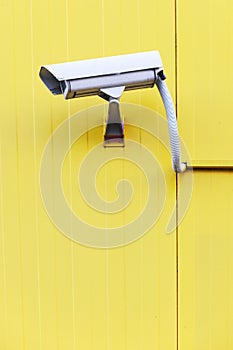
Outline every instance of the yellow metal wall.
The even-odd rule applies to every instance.
[[[231,349],[233,345],[232,331],[233,303],[233,293],[232,288],[233,278],[232,269],[233,229],[232,209],[233,187],[233,171],[221,171],[220,167],[233,166],[233,140],[232,136],[233,124],[232,114],[233,110],[233,70],[231,62],[233,58],[232,1],[192,1],[178,0],[177,5],[177,57],[178,117],[180,132],[190,153],[194,165],[203,166],[215,166],[219,169],[196,171],[194,177],[194,185],[191,205],[185,217],[178,230],[178,339],[178,348],[182,350],[188,349]]]
[[[156,226],[143,239],[125,247],[106,250],[87,248],[71,241],[55,228],[49,219],[42,204],[39,187],[40,162],[43,150],[53,130],[71,115],[90,106],[103,103],[98,97],[69,102],[60,97],[52,97],[38,79],[39,68],[42,64],[119,54],[160,48],[169,77],[169,85],[174,97],[175,89],[175,55],[174,4],[169,1],[160,2],[146,1],[64,1],[46,0],[38,1],[1,1],[1,150],[1,211],[0,298],[1,302],[0,323],[0,349],[136,349],[143,348],[176,349],[176,298],[175,233],[167,237],[163,232],[167,219],[165,214]],[[145,105],[163,113],[161,101],[155,91],[128,93],[122,100]],[[111,163],[106,170],[109,174],[107,186],[111,195],[116,185],[114,178],[121,178],[124,167],[124,178],[133,178],[136,168],[118,161],[117,169]],[[165,209],[170,213],[175,204],[175,177],[170,168],[170,156],[167,152],[164,161],[167,169],[169,197]],[[81,138],[75,146],[76,150],[92,147],[102,136],[102,130],[92,132]],[[135,188],[134,207],[139,202],[146,189],[140,171],[134,183]],[[154,139],[143,132],[133,128],[127,131],[138,142],[143,138],[153,153]],[[124,224],[125,212],[118,214],[118,222]],[[65,186],[69,186],[69,166],[65,180]],[[76,158],[72,158],[72,166],[77,167]]]
[[[156,49],[160,51],[168,78],[167,82],[178,107],[178,121],[182,135],[195,164],[229,165],[232,161],[232,56],[231,1],[214,2],[157,0],[97,1],[49,0],[33,1],[1,0],[0,4],[1,14],[0,28],[1,62],[1,100],[0,215],[1,225],[0,248],[0,349],[128,349],[195,349],[229,349],[233,346],[230,328],[232,317],[232,286],[231,255],[233,228],[232,223],[232,173],[196,173],[192,203],[181,226],[169,235],[165,235],[165,228],[176,199],[176,191],[179,187],[170,165],[170,156],[147,132],[131,127],[126,130],[132,139],[147,146],[162,163],[167,187],[165,208],[158,223],[141,239],[125,247],[104,250],[88,248],[73,242],[58,231],[48,218],[41,200],[39,184],[40,163],[44,148],[51,134],[61,123],[78,111],[103,102],[96,97],[67,101],[60,97],[52,97],[39,80],[38,73],[41,65],[66,61]],[[107,196],[114,196],[115,180],[123,176],[133,180],[135,211],[147,188],[139,171],[135,181],[135,168],[123,161],[107,167]],[[68,190],[73,188],[76,179],[72,177],[76,149],[88,150],[102,139],[99,131],[95,130],[81,137],[71,152],[72,159],[64,180]],[[124,94],[122,101],[143,105],[164,114],[160,98],[153,89]],[[126,224],[126,213],[123,209],[116,220]],[[130,216],[134,213],[132,205]]]
[[[177,3],[177,17],[178,57],[177,66],[178,74],[177,78],[178,84],[178,111],[180,131],[190,152],[194,164],[203,165],[227,165],[232,164],[233,156],[232,121],[233,106],[232,102],[233,68],[231,63],[233,58],[233,46],[232,15],[233,5],[232,1],[225,0],[221,2],[217,0],[205,1],[191,1],[179,0]]]
[[[188,212],[179,229],[179,328],[179,349],[230,349],[233,345],[232,327],[233,315],[233,258],[232,254],[233,238],[233,222],[232,218],[233,206],[233,176],[232,172],[219,171],[206,173],[200,172],[195,173],[195,182],[192,203]]]

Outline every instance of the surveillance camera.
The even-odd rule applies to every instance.
[[[161,58],[158,51],[153,51],[124,55],[78,61],[52,65],[42,66],[40,72],[40,77],[49,90],[55,95],[63,94],[65,99],[69,99],[86,96],[95,95],[101,95],[101,90],[107,88],[111,88],[123,86],[125,91],[129,90],[140,89],[154,86],[156,79],[157,73],[163,69]]]
[[[93,95],[97,95],[109,101],[109,109],[107,123],[104,138],[106,147],[113,146],[124,146],[124,127],[120,116],[119,99],[124,91],[153,87],[156,83],[165,106],[168,122],[173,163],[173,167],[176,172],[182,172],[186,170],[186,165],[180,161],[180,149],[175,110],[171,96],[164,80],[162,60],[158,51],[150,51],[125,55],[115,56],[50,65],[42,66],[39,74],[41,79],[48,89],[55,95],[63,94],[65,99],[69,99]]]

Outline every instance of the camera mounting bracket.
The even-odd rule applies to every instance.
[[[107,118],[105,131],[104,138],[104,147],[124,147],[124,127],[120,112],[120,104],[119,100],[121,96],[125,89],[125,86],[118,87],[101,89],[99,96],[109,102],[108,114]]]

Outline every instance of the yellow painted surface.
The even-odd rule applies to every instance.
[[[155,207],[161,199],[160,187],[165,183],[166,187],[165,203],[159,220],[142,238],[128,245],[112,249],[91,248],[74,242],[61,233],[49,219],[41,198],[39,175],[44,148],[56,128],[82,110],[87,110],[87,128],[93,121],[88,115],[88,107],[107,104],[98,97],[94,97],[65,101],[62,96],[53,97],[38,78],[40,65],[46,64],[157,49],[161,54],[168,78],[167,83],[174,99],[177,93],[179,129],[195,165],[231,165],[233,160],[232,127],[232,94],[233,78],[232,67],[233,45],[231,23],[232,3],[191,1],[131,0],[115,2],[111,0],[62,1],[2,0],[0,6],[1,83],[0,154],[0,350],[123,349],[127,350],[146,349],[169,350],[182,349],[231,349],[233,345],[231,327],[233,314],[232,303],[233,286],[232,271],[232,173],[204,171],[196,173],[191,204],[181,225],[168,236],[165,232],[170,216],[176,205],[176,192],[180,190],[179,196],[185,199],[186,188],[182,187],[188,174],[182,174],[178,184],[171,168],[170,154],[154,136],[141,128],[125,125],[126,140],[131,140],[148,149],[159,162],[164,175],[164,179],[155,172],[155,180],[158,191],[155,195]],[[96,177],[96,190],[106,202],[106,213],[101,213],[87,205],[81,195],[77,174],[83,160],[103,138],[103,126],[85,132],[70,148],[61,170],[61,180],[66,200],[74,213],[90,224],[108,230],[133,221],[142,212],[149,193],[147,179],[141,168],[124,158],[113,160],[101,168]],[[125,93],[120,101],[144,106],[164,115],[164,109],[155,88]],[[129,206],[114,214],[108,214],[108,204],[117,199],[116,184],[122,179],[129,180],[135,189]],[[179,205],[177,214],[182,213]],[[139,159],[144,161],[140,151]]]
[[[233,201],[233,173],[204,171],[195,173],[193,194],[191,205],[183,221],[178,230],[178,301],[178,348],[182,350],[187,349],[229,349],[233,348],[232,327],[233,316],[232,299],[233,292],[232,263],[233,223],[232,219]],[[216,0],[211,2],[178,0],[177,5],[178,65],[177,69],[178,119],[180,132],[190,153],[193,165],[227,166],[233,164],[233,147],[232,134],[233,126],[232,111],[232,97],[233,71],[231,62],[233,57],[232,5],[231,1],[220,2]]]
[[[233,140],[232,136],[233,122],[233,105],[231,102],[233,99],[233,69],[232,65],[233,57],[233,42],[232,19],[233,5],[232,1],[220,1],[216,0],[210,1],[193,1],[179,0],[177,3],[177,12],[178,64],[177,68],[178,72],[178,110],[179,128],[182,136],[190,152],[193,164],[201,164],[228,165],[233,164]]]
[[[195,184],[191,206],[185,218],[179,228],[179,274],[179,349],[197,349],[204,350],[231,349],[233,345],[232,325],[233,319],[233,304],[232,300],[233,290],[233,257],[232,253],[233,241],[233,222],[232,218],[233,206],[233,177],[232,172],[220,172],[196,172],[195,177]]]
[[[176,234],[165,235],[165,228],[170,214],[175,205],[175,177],[171,170],[169,153],[164,151],[164,147],[146,132],[132,127],[126,127],[127,136],[139,143],[143,142],[161,161],[166,173],[167,197],[163,213],[159,221],[143,238],[125,247],[104,250],[84,247],[68,239],[51,223],[41,200],[39,182],[40,163],[44,148],[52,132],[64,121],[75,113],[90,106],[105,103],[96,97],[69,101],[51,95],[38,78],[40,65],[58,62],[134,52],[143,50],[160,49],[169,78],[168,84],[174,97],[175,91],[175,58],[174,4],[170,1],[120,1],[46,1],[0,1],[1,11],[0,31],[1,53],[1,152],[0,175],[1,179],[0,212],[1,223],[0,254],[0,349],[18,350],[25,349],[83,349],[176,349]],[[108,199],[114,198],[116,181],[122,177],[134,183],[134,199],[128,213],[124,210],[112,217],[111,225],[127,223],[128,218],[133,218],[145,197],[147,186],[143,173],[129,162],[123,160],[110,163],[99,178],[99,193]],[[73,146],[64,165],[63,186],[74,210],[78,204],[76,198],[69,198],[69,193],[76,194],[76,170],[82,158],[102,137],[102,128],[85,133]],[[122,101],[144,105],[164,114],[161,101],[155,90],[132,92],[124,95]],[[89,216],[82,205],[83,216],[101,226],[108,218],[107,214],[103,217],[96,212]]]

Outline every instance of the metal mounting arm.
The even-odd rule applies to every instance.
[[[100,97],[101,97],[109,101],[108,118],[107,116],[106,127],[104,137],[104,147],[124,147],[124,128],[122,119],[120,113],[120,104],[119,100],[125,88],[124,86],[122,87],[111,88],[105,89],[101,89],[100,93]]]

